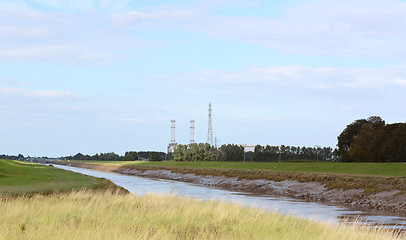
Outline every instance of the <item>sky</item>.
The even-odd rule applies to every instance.
[[[336,146],[338,136],[348,124],[357,119],[380,116],[388,123],[406,122],[406,0],[288,0],[284,1],[236,0],[163,1],[95,0],[0,0],[0,154],[59,157],[79,153],[90,154],[112,152],[122,155],[127,151],[165,151],[171,137],[170,120],[176,120],[176,142],[184,144],[189,143],[189,121],[195,120],[195,142],[207,142],[208,106],[212,102],[213,114],[213,134],[219,145],[224,144],[315,146]]]

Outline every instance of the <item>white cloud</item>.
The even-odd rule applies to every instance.
[[[119,118],[117,119],[114,120],[120,122],[134,123],[147,122],[147,120],[139,118]]]
[[[52,60],[57,61],[73,63],[78,62],[105,62],[117,58],[117,55],[105,55],[110,53],[101,51],[97,51],[97,49],[86,49],[85,46],[71,45],[73,46],[66,45],[54,46],[48,45],[50,46],[38,46],[26,48],[13,49],[7,50],[0,50],[0,59],[7,59],[8,62],[15,61],[31,61],[35,62],[42,61],[48,61]]]
[[[116,25],[111,19],[110,15],[96,12],[88,15],[70,13],[29,11],[21,11],[17,10],[9,11],[0,11],[0,62],[14,62],[19,61],[28,62],[51,62],[76,63],[103,63],[129,56],[136,49],[143,47],[149,46],[149,42],[143,41],[136,38],[126,29]]]
[[[2,78],[1,80],[0,78],[0,83],[2,83],[6,85],[7,86],[14,86],[23,87],[27,87],[30,85],[25,83],[24,83],[17,80],[18,79],[10,78]]]
[[[3,94],[13,96],[22,96],[26,97],[43,98],[80,98],[83,96],[66,91],[48,90],[30,90],[19,88],[2,88],[4,89],[0,89],[0,92]]]
[[[394,81],[395,83],[402,86],[406,86],[406,79],[398,78],[397,77]]]
[[[29,0],[26,1],[28,5],[33,4],[41,5],[54,8],[59,10],[68,11],[120,11],[128,9],[128,5],[132,2],[129,0],[68,0],[70,1],[62,0]],[[4,1],[7,2],[9,1]]]
[[[363,0],[359,1],[343,0],[326,1],[322,0],[309,0],[284,10],[280,17],[272,18],[253,16],[228,16],[217,14],[215,10],[218,6],[198,4],[163,6],[146,8],[136,12],[124,13],[115,17],[127,26],[133,24],[134,28],[139,28],[143,26],[147,28],[181,29],[208,34],[213,37],[246,42],[289,53],[300,54],[354,57],[366,57],[403,59],[406,53],[406,31],[404,27],[406,23],[406,2],[395,0],[382,1],[378,0]]]
[[[139,48],[153,45],[147,40],[141,40],[134,37],[133,32],[140,33],[144,30],[167,30],[172,29],[205,34],[211,37],[231,41],[245,42],[287,53],[323,56],[373,58],[403,59],[406,54],[406,2],[397,0],[361,0],[357,1],[347,0],[311,0],[301,1],[296,5],[282,9],[279,16],[237,16],[220,14],[218,8],[227,13],[227,8],[239,7],[260,3],[249,1],[226,0],[222,1],[198,1],[179,4],[137,8],[131,7],[134,3],[128,0],[121,1],[107,0],[76,0],[72,1],[54,0],[33,0],[26,2],[20,1],[13,5],[11,1],[0,0],[0,61],[36,61],[51,61],[66,62],[104,61],[123,57],[116,52],[126,52],[129,57]],[[38,4],[65,11],[48,12],[36,10],[30,3]],[[157,42],[166,41],[167,36],[156,34]]]
[[[20,1],[14,1],[0,0],[0,10],[26,10],[30,8],[24,3]]]
[[[271,66],[260,68],[249,68],[239,71],[233,71],[229,72],[216,70],[209,70],[193,73],[177,73],[176,77],[159,75],[155,77],[157,81],[168,82],[177,86],[181,85],[185,87],[198,88],[208,88],[226,90],[238,89],[245,92],[252,91],[274,91],[278,89],[286,88],[306,91],[312,89],[325,90],[325,89],[384,90],[396,89],[400,87],[394,84],[405,86],[406,80],[406,66],[400,66],[377,69],[367,68],[336,68],[332,67],[328,68],[315,68],[304,66]]]

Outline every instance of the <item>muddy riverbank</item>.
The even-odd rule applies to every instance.
[[[227,176],[223,176],[217,172],[212,174],[200,174],[177,171],[174,169],[144,169],[131,166],[117,167],[113,165],[106,165],[75,163],[64,163],[64,165],[68,165],[85,168],[115,172],[123,174],[164,179],[187,182],[192,183],[235,191],[243,191],[258,194],[277,195],[302,199],[319,202],[330,202],[336,204],[342,204],[355,207],[376,209],[393,212],[402,216],[406,216],[406,194],[394,189],[372,193],[366,193],[363,189],[351,188],[353,189],[329,188],[326,183],[315,181],[309,181],[301,182],[297,180],[289,179],[278,181],[266,179],[248,179],[237,176],[233,177]]]

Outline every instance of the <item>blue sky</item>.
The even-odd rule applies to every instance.
[[[39,156],[62,156],[81,153],[115,152],[121,154],[130,150],[152,150],[165,151],[170,139],[170,119],[176,119],[176,140],[180,143],[189,143],[189,120],[195,120],[195,141],[205,142],[207,137],[207,113],[209,101],[213,106],[213,133],[219,143],[315,146],[335,146],[339,133],[354,120],[379,114],[387,123],[405,122],[406,112],[406,1],[394,0],[329,0],[260,1],[256,0],[150,1],[106,0],[41,0],[19,1],[0,0],[0,153]]]

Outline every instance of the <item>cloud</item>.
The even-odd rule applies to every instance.
[[[397,77],[394,81],[395,83],[402,86],[406,86],[406,79],[398,78]]]
[[[276,66],[249,68],[239,71],[232,71],[208,70],[199,72],[179,73],[173,75],[177,77],[161,75],[155,76],[155,80],[164,86],[173,85],[177,88],[180,86],[191,88],[206,89],[215,89],[215,91],[229,91],[248,92],[252,91],[257,92],[273,92],[277,89],[284,89],[283,91],[289,91],[285,89],[295,89],[304,91],[313,90],[365,90],[385,90],[397,89],[401,86],[406,86],[406,66],[395,66],[377,69],[367,68],[310,67],[304,66]]]
[[[35,62],[42,61],[50,61],[51,59],[55,61],[72,63],[79,62],[104,62],[113,60],[118,58],[118,55],[108,55],[109,53],[104,52],[91,49],[87,49],[83,46],[71,45],[55,45],[53,46],[50,45],[46,46],[37,46],[24,48],[5,50],[0,50],[0,59],[6,59],[10,62],[15,61],[31,61]]]
[[[114,120],[120,122],[134,123],[138,123],[143,122],[141,123],[147,122],[147,120],[139,118],[119,118]]]
[[[20,96],[38,98],[80,98],[83,96],[66,91],[48,90],[28,90],[20,88],[2,88],[0,91],[3,94],[13,96]]]
[[[129,31],[122,26],[118,26],[111,20],[111,16],[107,14],[97,12],[91,13],[85,15],[77,13],[45,12],[34,10],[15,10],[5,11],[0,9],[0,62],[57,62],[74,64],[79,63],[105,63],[131,56],[132,52],[137,49],[149,46],[149,42],[141,40],[131,35]]]
[[[181,38],[188,38],[187,34],[201,33],[215,39],[252,44],[286,53],[316,56],[350,57],[352,58],[403,59],[406,54],[406,14],[406,2],[397,0],[362,0],[358,1],[344,0],[311,0],[301,1],[294,5],[281,7],[278,16],[258,16],[246,14],[236,15],[227,15],[227,11],[236,8],[249,8],[252,4],[270,11],[274,10],[265,3],[250,1],[227,0],[223,1],[200,1],[144,7],[135,7],[133,1],[95,0],[76,0],[72,1],[54,0],[35,0],[13,3],[9,1],[0,0],[0,61],[45,61],[74,63],[79,62],[106,62],[128,57],[133,57],[138,49],[154,46],[163,41],[167,41],[167,35],[156,34],[153,41],[139,37],[134,37],[134,33],[139,36],[143,36],[144,31],[182,30]]]
[[[21,87],[28,87],[31,85],[21,82],[14,78],[2,78],[1,80],[0,78],[0,83],[2,83],[6,85],[6,86]]]
[[[281,11],[281,16],[277,17],[241,16],[229,16],[216,13],[217,5],[192,4],[160,6],[147,8],[138,11],[119,14],[115,18],[120,20],[122,24],[128,26],[132,24],[134,28],[143,28],[182,29],[188,31],[203,33],[213,37],[228,40],[245,42],[289,53],[328,56],[372,58],[388,58],[403,59],[406,53],[406,31],[404,27],[406,23],[406,2],[395,0],[382,1],[378,0],[363,0],[359,1],[343,0],[326,1],[322,0],[308,0],[291,7],[287,7]]]
[[[25,9],[31,7],[31,8],[39,6],[54,9],[52,10],[67,11],[85,12],[94,11],[122,11],[129,8],[128,7],[131,2],[130,0],[72,0],[68,1],[60,0],[26,0],[28,1],[16,0],[12,1],[8,0],[0,0],[0,8],[12,10],[19,9],[24,5]]]

